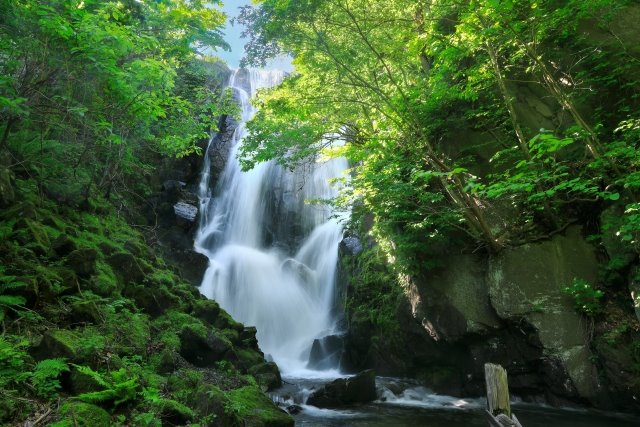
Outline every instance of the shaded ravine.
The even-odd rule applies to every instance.
[[[284,374],[306,371],[313,340],[336,332],[337,324],[335,291],[338,245],[342,238],[342,228],[331,209],[322,205],[305,203],[311,199],[328,199],[336,196],[336,189],[329,184],[330,179],[339,177],[347,167],[346,159],[336,159],[320,163],[312,163],[291,172],[271,162],[258,164],[252,171],[243,172],[236,158],[237,151],[246,133],[245,123],[256,113],[249,101],[256,91],[279,83],[285,75],[280,71],[238,70],[231,76],[229,85],[241,107],[242,116],[232,138],[228,161],[218,183],[211,187],[211,163],[207,154],[199,190],[201,220],[195,243],[196,250],[207,256],[210,262],[200,287],[201,293],[217,302],[237,320],[257,328],[259,345],[268,358],[272,358]]]

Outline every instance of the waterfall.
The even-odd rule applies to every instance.
[[[256,326],[259,345],[265,354],[273,359],[285,374],[305,371],[313,340],[336,332],[335,289],[339,242],[342,238],[342,228],[332,209],[324,205],[304,203],[311,199],[328,199],[336,196],[337,189],[329,184],[330,179],[340,177],[347,168],[346,160],[340,159],[311,163],[304,168],[288,171],[272,162],[259,164],[251,171],[243,172],[235,156],[246,133],[245,123],[256,113],[249,101],[258,89],[273,86],[282,80],[284,73],[275,71],[241,70],[233,72],[229,85],[242,108],[242,117],[234,134],[228,160],[219,181],[212,190],[209,182],[211,169],[208,148],[199,189],[201,220],[195,243],[196,250],[206,255],[211,260],[199,290],[207,297],[215,300],[237,320],[247,325]]]

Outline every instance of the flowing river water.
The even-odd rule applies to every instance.
[[[200,287],[200,293],[216,301],[238,321],[257,328],[257,339],[266,357],[277,362],[286,384],[271,397],[283,406],[298,405],[303,409],[295,416],[298,426],[430,426],[465,427],[486,426],[482,413],[485,400],[457,398],[437,395],[408,380],[377,378],[378,400],[370,404],[338,410],[319,409],[304,403],[313,388],[340,376],[336,366],[324,366],[323,370],[309,369],[308,362],[314,340],[341,332],[336,286],[339,243],[342,239],[341,219],[347,214],[336,212],[326,205],[306,203],[315,199],[329,199],[338,194],[330,180],[343,177],[348,165],[345,159],[334,159],[327,162],[311,162],[304,167],[289,171],[273,163],[258,164],[252,171],[243,172],[235,156],[246,133],[245,123],[256,113],[249,100],[258,90],[276,85],[284,78],[284,73],[277,71],[240,70],[233,73],[228,83],[241,107],[242,116],[233,136],[225,169],[217,183],[211,187],[211,165],[208,146],[199,191],[201,219],[195,243],[196,249],[211,260]],[[559,410],[538,405],[516,404],[515,411],[524,427],[623,427],[640,425],[640,419],[627,416],[577,410]]]

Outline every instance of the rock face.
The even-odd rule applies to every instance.
[[[524,321],[533,327],[543,349],[543,353],[547,360],[563,372],[553,372],[569,380],[562,383],[563,390],[549,390],[560,396],[570,396],[583,398],[595,403],[600,386],[596,370],[592,362],[593,356],[589,348],[589,338],[585,320],[574,310],[574,302],[561,290],[577,278],[585,280],[589,283],[597,283],[597,261],[593,247],[582,238],[579,228],[575,227],[568,230],[565,236],[557,236],[552,241],[539,244],[530,244],[504,251],[490,262],[487,279],[492,306],[503,320]]]
[[[336,335],[329,335],[322,338],[314,340],[309,357],[308,368],[319,370],[328,369],[339,365],[344,349],[344,341],[343,337]]]
[[[307,400],[307,404],[323,408],[334,408],[353,404],[370,402],[376,399],[375,374],[374,370],[367,370],[349,378],[340,378],[329,383],[311,394]]]
[[[448,254],[439,261],[440,267],[419,278],[405,277],[406,305],[399,304],[397,316],[401,331],[394,346],[376,338],[377,333],[370,324],[351,317],[343,367],[353,370],[374,367],[385,375],[403,375],[416,377],[436,392],[464,396],[484,394],[483,365],[488,362],[502,364],[507,369],[512,393],[526,399],[557,404],[586,403],[602,408],[637,409],[639,405],[627,397],[640,394],[640,388],[629,381],[637,364],[630,355],[633,339],[621,340],[613,345],[609,326],[594,327],[592,320],[576,311],[574,298],[562,291],[577,278],[594,285],[600,282],[596,248],[585,239],[580,227],[574,226],[546,241],[509,248],[494,256],[467,254]],[[629,286],[634,296],[640,294],[640,286],[631,280]]]

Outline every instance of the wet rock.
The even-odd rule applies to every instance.
[[[212,366],[218,361],[225,359],[225,357],[233,348],[230,342],[215,331],[211,331],[204,333],[191,327],[187,326],[180,332],[180,343],[181,341],[180,355],[193,364],[200,367],[205,367]]]
[[[96,273],[96,268],[97,250],[90,248],[81,248],[71,252],[66,258],[65,264],[76,273],[79,277],[86,278]]]
[[[303,408],[301,406],[294,404],[286,407],[285,409],[288,413],[292,415],[296,415],[302,412]]]
[[[251,367],[248,372],[257,380],[258,384],[264,387],[265,391],[270,391],[282,386],[282,380],[278,366],[273,362],[267,362]]]
[[[337,335],[329,335],[322,338],[314,340],[311,350],[307,367],[311,369],[321,370],[326,369],[338,367],[344,347],[344,338]]]
[[[198,208],[191,204],[181,201],[173,205],[174,212],[178,219],[180,225],[180,220],[186,221],[187,223],[191,223],[195,222],[198,212]]]
[[[357,403],[365,403],[370,402],[376,399],[375,374],[374,370],[367,370],[349,378],[341,378],[330,382],[311,394],[307,400],[307,404],[323,408],[334,408]]]

